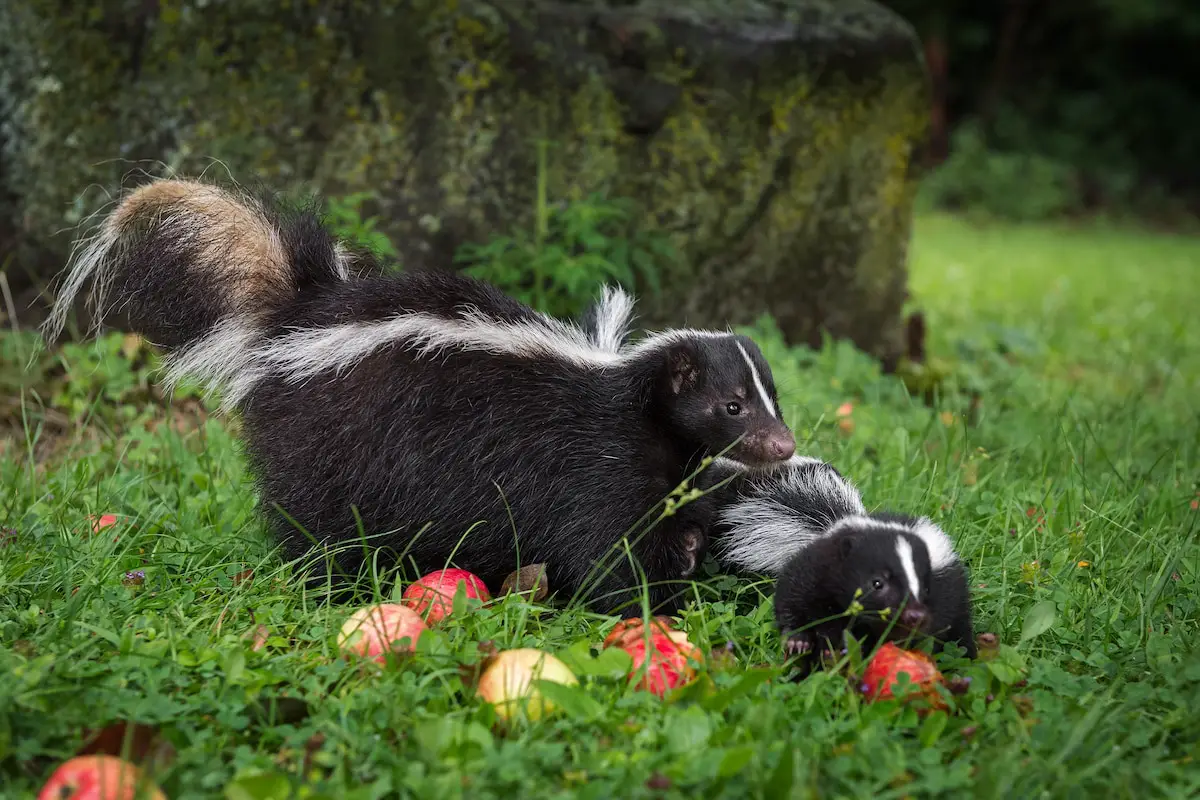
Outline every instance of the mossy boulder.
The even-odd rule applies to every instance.
[[[137,172],[226,170],[235,178],[337,194],[373,189],[380,199],[378,211],[407,268],[448,266],[458,245],[532,224],[539,141],[549,141],[545,176],[550,200],[573,200],[597,192],[633,198],[641,205],[640,223],[668,233],[685,258],[658,298],[643,298],[644,321],[654,324],[740,325],[769,310],[791,341],[817,343],[823,328],[889,360],[899,353],[915,149],[926,129],[926,75],[914,32],[903,20],[869,0],[610,0],[606,2],[443,0],[319,3],[297,0],[241,3],[17,0],[0,10],[0,88],[14,92],[2,107],[4,224],[23,245],[21,263],[59,265],[71,242],[68,227],[96,209]]]

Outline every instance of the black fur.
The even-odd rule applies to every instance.
[[[725,565],[741,569],[775,562],[779,568],[761,570],[777,574],[775,601],[776,621],[790,653],[807,654],[817,649],[841,649],[844,629],[860,638],[901,640],[915,635],[933,637],[938,647],[953,640],[973,658],[976,652],[971,616],[968,573],[941,533],[930,521],[886,510],[868,514],[854,485],[831,466],[811,459],[774,468],[737,474],[715,495],[719,515],[711,530],[715,550]],[[920,590],[915,601],[896,549],[898,538],[909,544]],[[944,553],[936,570],[931,565],[927,535]],[[727,466],[706,479],[710,482],[731,476]],[[845,615],[855,601],[863,608],[853,619]]]
[[[581,594],[600,611],[635,598],[636,571],[619,548],[628,533],[634,561],[649,581],[652,606],[670,610],[678,589],[660,583],[691,576],[707,548],[707,507],[699,503],[661,521],[647,535],[640,523],[707,456],[729,447],[747,463],[788,457],[795,442],[780,417],[770,369],[750,338],[691,336],[617,364],[600,367],[548,356],[528,357],[448,346],[423,356],[398,340],[378,347],[353,364],[294,381],[268,369],[240,402],[246,451],[275,531],[292,557],[307,554],[314,539],[323,545],[353,545],[337,554],[333,578],[356,574],[370,552],[403,557],[424,572],[452,563],[477,573],[493,588],[520,564],[547,563],[551,585],[565,595]],[[226,318],[251,318],[264,346],[298,329],[378,321],[418,310],[454,321],[475,310],[494,320],[552,326],[553,322],[483,282],[449,272],[422,272],[389,277],[344,277],[330,234],[310,209],[287,214],[265,200],[264,206],[290,261],[287,281],[234,302],[214,270],[197,270],[195,251],[168,223],[154,224],[106,261],[129,308],[133,328],[170,349],[194,344]],[[739,343],[753,361],[770,396],[770,411],[755,392]],[[609,566],[613,573],[589,585],[589,572]],[[368,538],[363,550],[358,522]]]
[[[439,569],[448,558],[494,586],[521,563],[548,563],[551,585],[572,593],[584,586],[589,573],[647,514],[698,466],[701,458],[731,444],[746,431],[737,418],[720,414],[745,377],[745,363],[728,355],[731,341],[698,339],[680,343],[624,368],[605,370],[470,351],[448,351],[435,358],[417,356],[399,344],[385,346],[339,377],[323,377],[298,386],[273,378],[256,387],[243,406],[248,451],[266,502],[279,505],[319,540],[344,543],[358,536],[350,505],[356,506],[367,532],[391,532],[381,543],[413,560],[421,570]],[[341,318],[364,319],[368,308],[426,308],[429,282],[424,275],[364,283],[355,281],[312,296],[278,313],[278,333],[288,326],[325,326]],[[705,507],[698,503],[663,521],[631,550],[651,583],[691,575],[707,549]],[[608,609],[631,598],[620,591],[636,584],[634,572],[620,553],[610,553],[616,572],[591,592],[596,608]],[[307,550],[309,543],[281,518],[276,528],[294,556]],[[482,290],[467,278],[442,276],[442,288],[458,283],[466,293]],[[354,571],[362,557],[353,551],[339,556],[343,570]],[[651,601],[663,604],[676,588],[651,586]]]
[[[818,645],[825,649],[841,649],[844,630],[868,641],[868,646],[879,640],[903,641],[930,636],[939,648],[951,640],[966,649],[970,658],[975,656],[966,574],[960,560],[935,573],[930,566],[928,550],[919,536],[869,524],[844,526],[808,545],[790,560],[777,582],[775,602],[777,624],[789,652],[800,655],[812,652]],[[913,599],[895,547],[898,537],[911,546],[914,564],[923,590],[923,599]],[[845,616],[855,602],[863,607],[858,613]]]

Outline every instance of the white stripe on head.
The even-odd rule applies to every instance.
[[[740,342],[734,342],[750,370],[754,385],[764,405],[768,412],[772,417],[776,416],[774,404],[767,392],[760,378],[759,373],[745,349]]]
[[[854,527],[872,529],[879,531],[886,531],[898,533],[915,533],[910,527],[897,522],[877,520],[865,514],[865,510],[863,513],[845,517],[839,520],[828,530],[828,534],[834,534],[848,527]]]
[[[919,601],[921,588],[919,579],[916,572],[911,544],[902,536],[896,536],[896,552],[907,580],[912,599]]]
[[[624,346],[621,351],[622,358],[627,361],[632,361],[648,353],[656,352],[682,342],[690,340],[703,339],[723,339],[732,338],[733,334],[729,332],[682,328],[651,333],[645,338],[631,345]]]
[[[879,520],[864,513],[841,519],[827,531],[831,534],[843,528],[852,526],[899,533],[906,533],[917,536],[925,545],[929,555],[931,569],[936,573],[957,562],[959,558],[949,537],[944,531],[930,520],[924,517],[917,519],[913,526],[893,521]]]

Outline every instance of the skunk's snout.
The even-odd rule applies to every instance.
[[[921,606],[909,605],[901,614],[899,622],[904,627],[910,630],[924,630],[928,624],[930,619],[929,612]]]
[[[781,431],[770,435],[767,442],[767,448],[772,456],[777,460],[781,461],[789,459],[795,453],[796,445],[793,433],[789,430],[785,428]]]

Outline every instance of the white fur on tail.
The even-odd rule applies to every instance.
[[[826,498],[836,506],[850,508],[865,515],[865,509],[857,489],[847,481],[839,479],[832,470],[802,471],[787,467],[820,461],[802,456],[794,456],[781,466],[758,473],[764,476],[761,483],[753,479],[746,486],[742,497],[719,511],[718,522],[728,530],[714,544],[714,550],[722,560],[747,570],[773,575],[778,574],[792,557],[816,539],[826,534],[834,520],[805,515],[774,498],[785,492],[805,496]],[[739,463],[728,459],[721,460],[731,464]]]
[[[69,312],[84,285],[93,278],[92,302],[99,320],[103,317],[104,306],[114,275],[103,268],[119,247],[120,231],[114,223],[114,217],[110,216],[98,231],[90,239],[78,241],[68,264],[67,277],[59,291],[55,304],[48,319],[43,326],[43,334],[50,340],[57,338],[64,326]]]
[[[85,284],[92,282],[91,298],[98,324],[103,318],[108,294],[130,243],[152,226],[178,250],[189,253],[188,271],[210,276],[240,308],[254,309],[261,298],[284,296],[292,289],[287,257],[277,231],[256,200],[197,180],[157,180],[129,193],[106,218],[83,248],[76,248],[67,267],[67,276],[43,331],[50,340],[59,335],[72,305]],[[171,280],[186,281],[189,275],[176,275]],[[155,269],[155,264],[145,264],[142,269]]]

